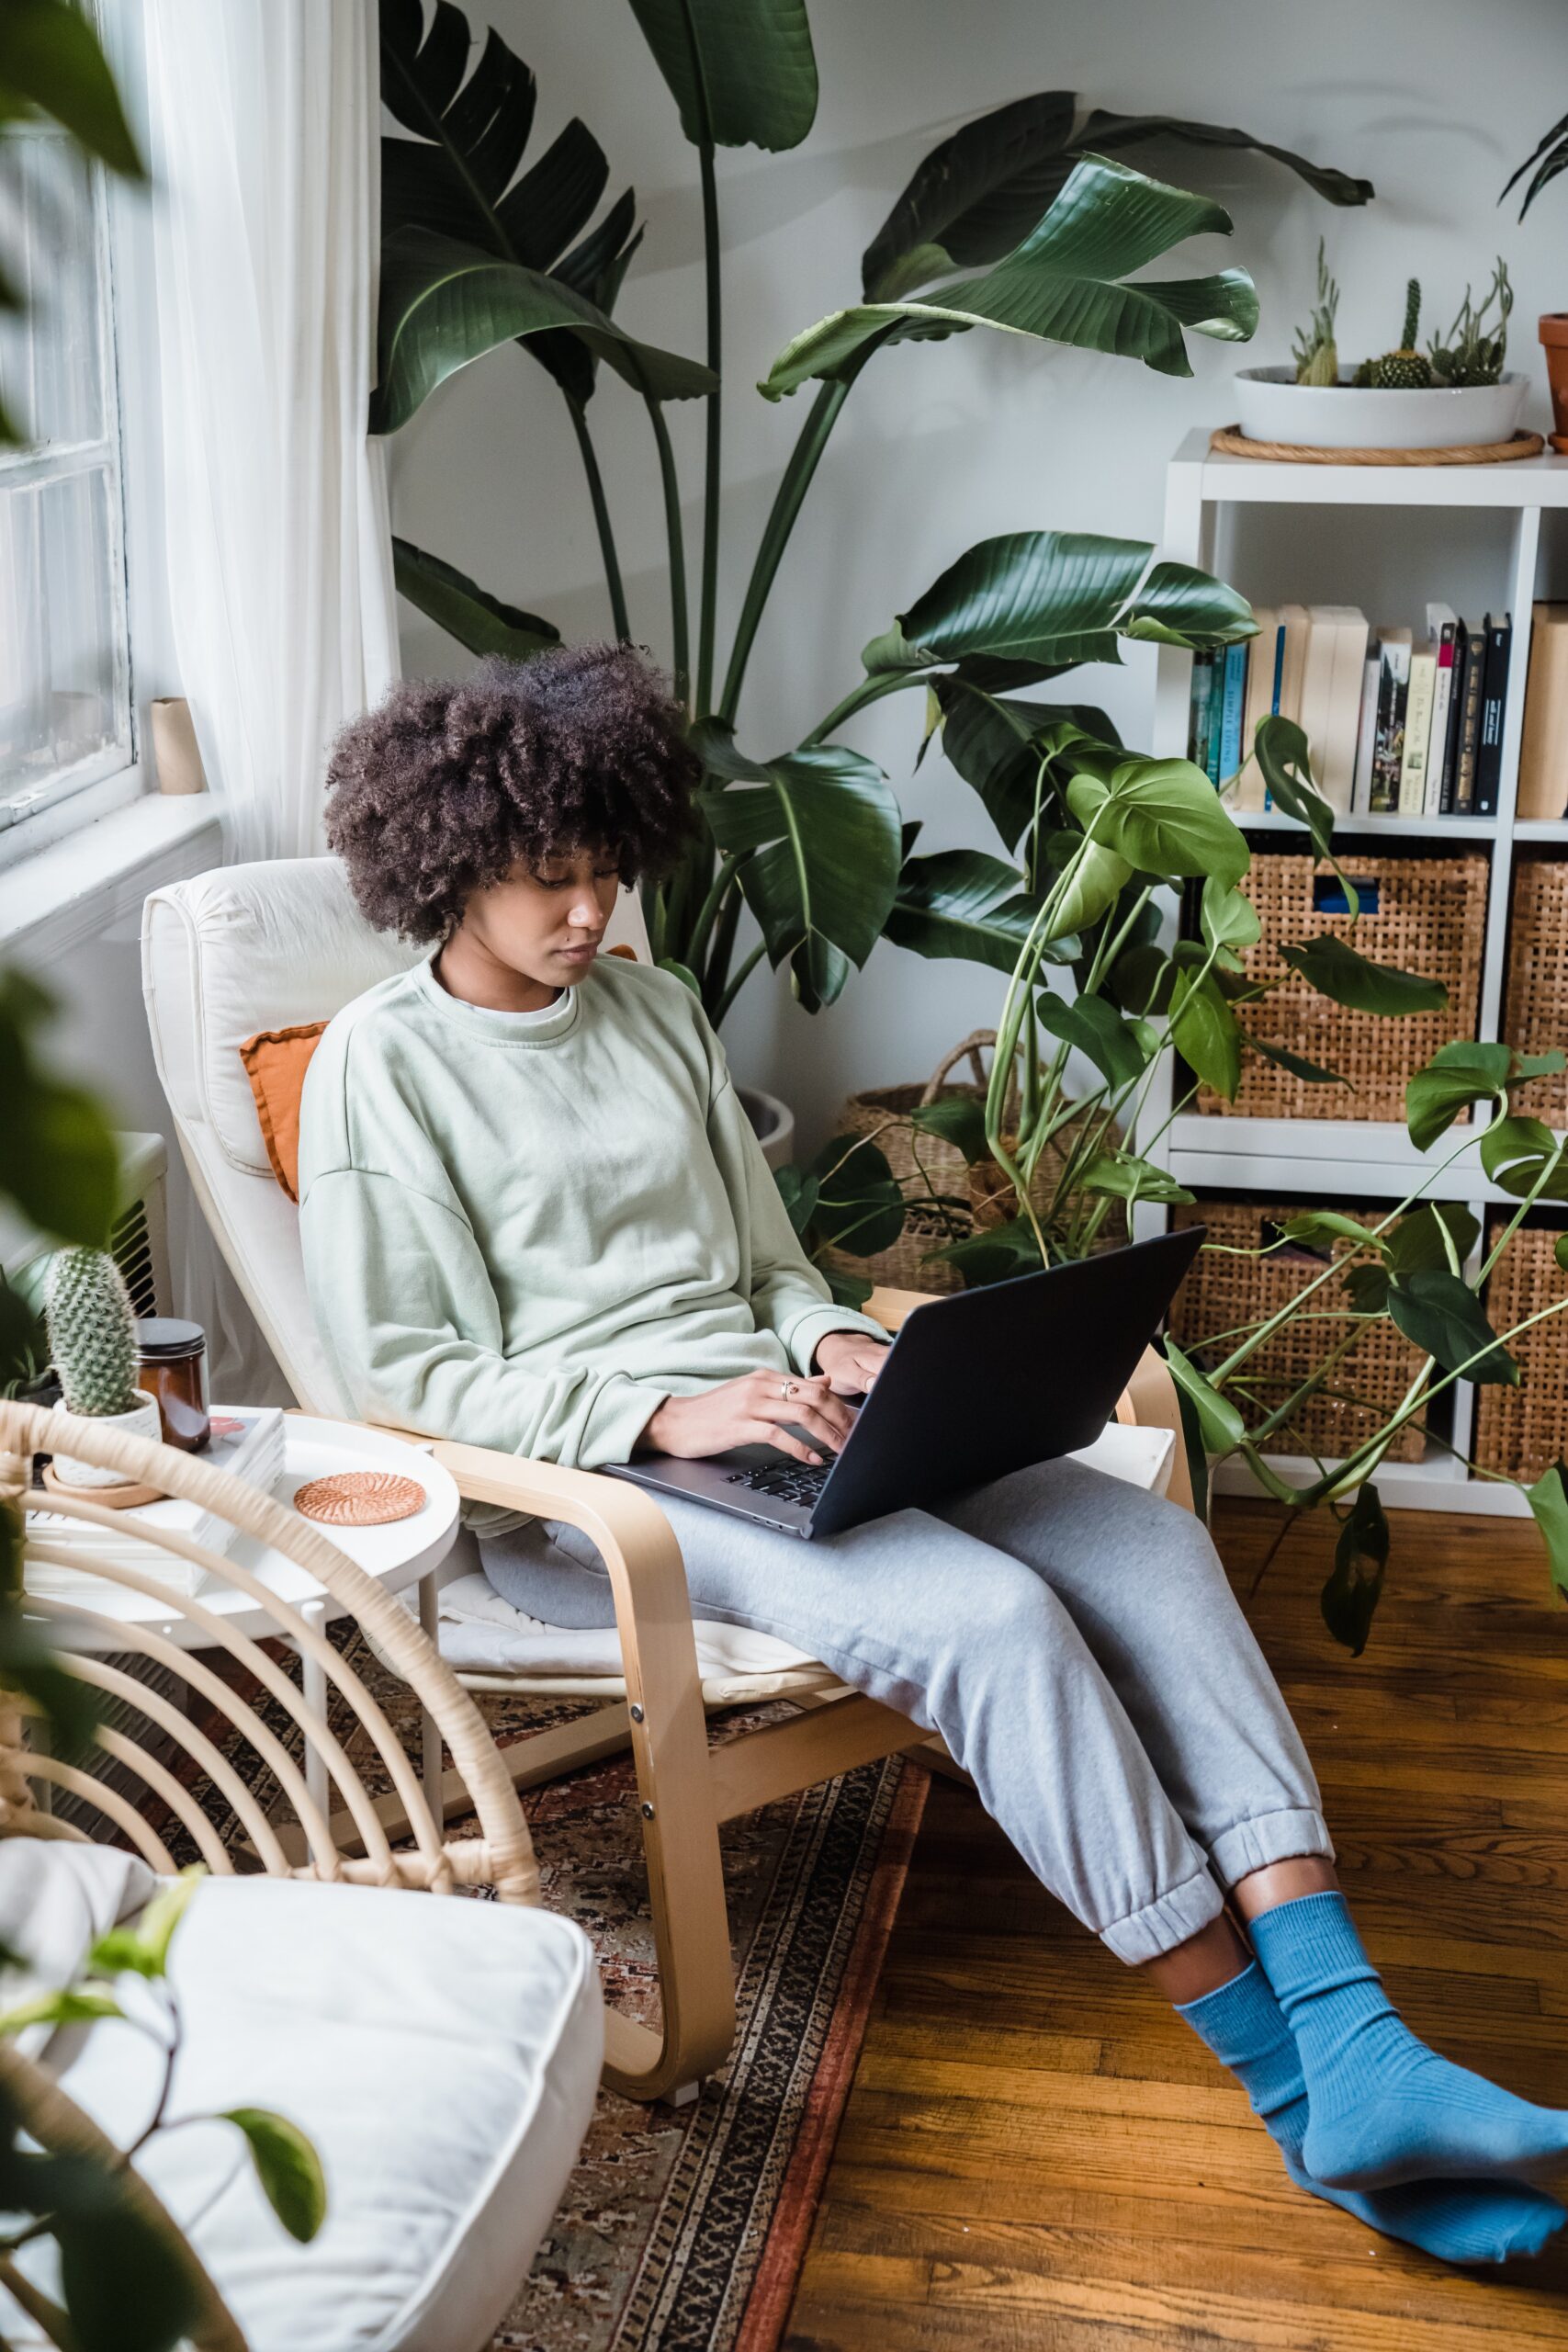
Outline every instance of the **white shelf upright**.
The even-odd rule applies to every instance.
[[[1515,852],[1568,841],[1568,821],[1517,820],[1517,775],[1532,603],[1542,594],[1568,594],[1568,459],[1551,457],[1472,467],[1374,467],[1280,463],[1212,455],[1205,430],[1189,434],[1168,466],[1162,556],[1218,572],[1256,602],[1275,601],[1221,555],[1220,542],[1252,507],[1269,511],[1272,535],[1289,549],[1293,509],[1344,509],[1342,601],[1358,601],[1356,573],[1372,521],[1349,510],[1376,510],[1383,518],[1382,556],[1404,513],[1494,514],[1507,524],[1505,568],[1490,604],[1510,610],[1514,625],[1495,817],[1415,818],[1361,815],[1337,819],[1337,841],[1398,839],[1485,845],[1491,863],[1477,1033],[1484,1040],[1499,1036]],[[1402,1124],[1346,1119],[1285,1119],[1183,1114],[1174,1119],[1150,1154],[1191,1191],[1229,1189],[1284,1200],[1399,1200],[1453,1148],[1453,1135],[1434,1153],[1417,1152]],[[1377,1483],[1390,1503],[1512,1516],[1525,1508],[1516,1487],[1472,1476],[1451,1454],[1433,1445],[1424,1462],[1382,1465]],[[1158,756],[1183,756],[1187,749],[1191,657],[1175,648],[1158,650],[1151,744]],[[1507,1197],[1488,1185],[1475,1155],[1468,1155],[1433,1182],[1433,1196],[1467,1202],[1481,1222]],[[1375,614],[1374,619],[1413,617],[1429,597],[1449,593],[1427,555],[1404,594],[1405,613]],[[1261,848],[1296,828],[1277,812],[1247,812],[1237,820]],[[1475,1389],[1462,1382],[1456,1390],[1453,1438],[1459,1453],[1470,1451]],[[1282,1477],[1305,1484],[1315,1465],[1295,1456],[1269,1458]],[[1149,1133],[1169,1116],[1168,1063],[1162,1099],[1149,1103]],[[1241,1464],[1221,1473],[1222,1487],[1245,1493],[1253,1483]],[[1140,1231],[1165,1214],[1140,1212]],[[1473,561],[1473,526],[1465,526],[1466,546]]]

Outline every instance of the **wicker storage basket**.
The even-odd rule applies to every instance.
[[[1487,1384],[1477,1388],[1474,1458],[1480,1465],[1532,1482],[1568,1450],[1568,1315],[1541,1323],[1507,1344],[1522,1367],[1519,1387]],[[1505,1330],[1568,1295],[1568,1276],[1554,1262],[1554,1232],[1526,1226],[1516,1234],[1487,1281],[1487,1317],[1497,1330]],[[1487,1246],[1495,1247],[1506,1221],[1500,1217],[1492,1221]]]
[[[1331,1385],[1369,1401],[1362,1406],[1319,1395],[1299,1414],[1296,1435],[1284,1431],[1269,1441],[1267,1452],[1342,1458],[1371,1435],[1402,1401],[1423,1357],[1387,1320],[1370,1322],[1360,1341],[1337,1365]],[[1269,1258],[1234,1257],[1202,1250],[1171,1306],[1171,1329],[1184,1349],[1199,1348],[1210,1337],[1278,1311],[1322,1270],[1322,1260],[1282,1250]],[[1342,1331],[1322,1321],[1285,1326],[1249,1360],[1259,1396],[1271,1410],[1305,1379]],[[1300,1212],[1294,1207],[1245,1201],[1205,1201],[1174,1208],[1176,1226],[1206,1225],[1211,1240],[1241,1249],[1255,1248],[1269,1238],[1264,1228]],[[1392,1459],[1418,1460],[1426,1450],[1423,1432],[1410,1423],[1389,1449]],[[1346,1303],[1331,1283],[1320,1296],[1328,1308]]]
[[[1205,1114],[1404,1121],[1405,1081],[1442,1043],[1475,1035],[1484,930],[1488,864],[1484,857],[1348,856],[1345,870],[1362,891],[1362,913],[1357,925],[1314,904],[1314,869],[1305,854],[1256,854],[1243,887],[1260,917],[1263,938],[1246,955],[1249,970],[1277,971],[1277,951],[1326,933],[1349,938],[1367,958],[1445,982],[1450,1002],[1441,1013],[1386,1018],[1347,1010],[1312,989],[1296,976],[1243,1015],[1245,1025],[1257,1038],[1340,1073],[1357,1091],[1310,1083],[1258,1057],[1248,1057],[1234,1105],[1204,1087],[1196,1105]]]
[[[1515,871],[1502,1035],[1509,1044],[1526,1054],[1568,1046],[1568,861],[1521,858]],[[1520,1111],[1559,1127],[1568,1125],[1568,1073],[1537,1080],[1517,1091],[1516,1104]]]

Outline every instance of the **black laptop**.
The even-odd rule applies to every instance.
[[[1192,1227],[1105,1254],[930,1301],[905,1320],[838,1456],[818,1468],[756,1443],[695,1461],[653,1453],[604,1470],[654,1490],[676,1494],[802,1537],[827,1536],[903,1508],[918,1507],[1089,1445],[1101,1432],[1203,1239],[1203,1227]]]

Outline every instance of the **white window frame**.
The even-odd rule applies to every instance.
[[[98,299],[103,436],[90,441],[30,445],[19,449],[0,448],[0,491],[37,482],[64,481],[106,464],[108,471],[108,592],[113,632],[112,657],[117,729],[115,740],[38,783],[0,797],[0,865],[102,812],[104,803],[130,796],[128,792],[95,793],[77,816],[42,825],[38,822],[90,788],[135,776],[138,741],[126,559],[126,472],[115,298],[116,241],[111,232],[107,174],[96,163],[91,169],[93,234]],[[67,134],[46,123],[12,125],[8,138],[64,141]]]

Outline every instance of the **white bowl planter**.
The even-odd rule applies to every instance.
[[[1528,380],[1522,373],[1506,373],[1497,385],[1457,389],[1380,390],[1354,387],[1343,370],[1337,387],[1296,384],[1293,369],[1283,366],[1239,370],[1235,378],[1240,431],[1249,438],[1292,446],[1338,448],[1360,447],[1413,449],[1493,445],[1508,440],[1515,429]]]
[[[785,1102],[763,1091],[741,1085],[736,1091],[758,1138],[766,1162],[772,1170],[787,1164],[793,1159],[795,1125],[793,1112]]]
[[[161,1442],[161,1419],[157,1398],[140,1388],[135,1392],[140,1401],[135,1408],[120,1415],[94,1417],[95,1429]],[[51,1458],[54,1476],[62,1487],[81,1489],[114,1487],[124,1483],[124,1473],[57,1453]]]

